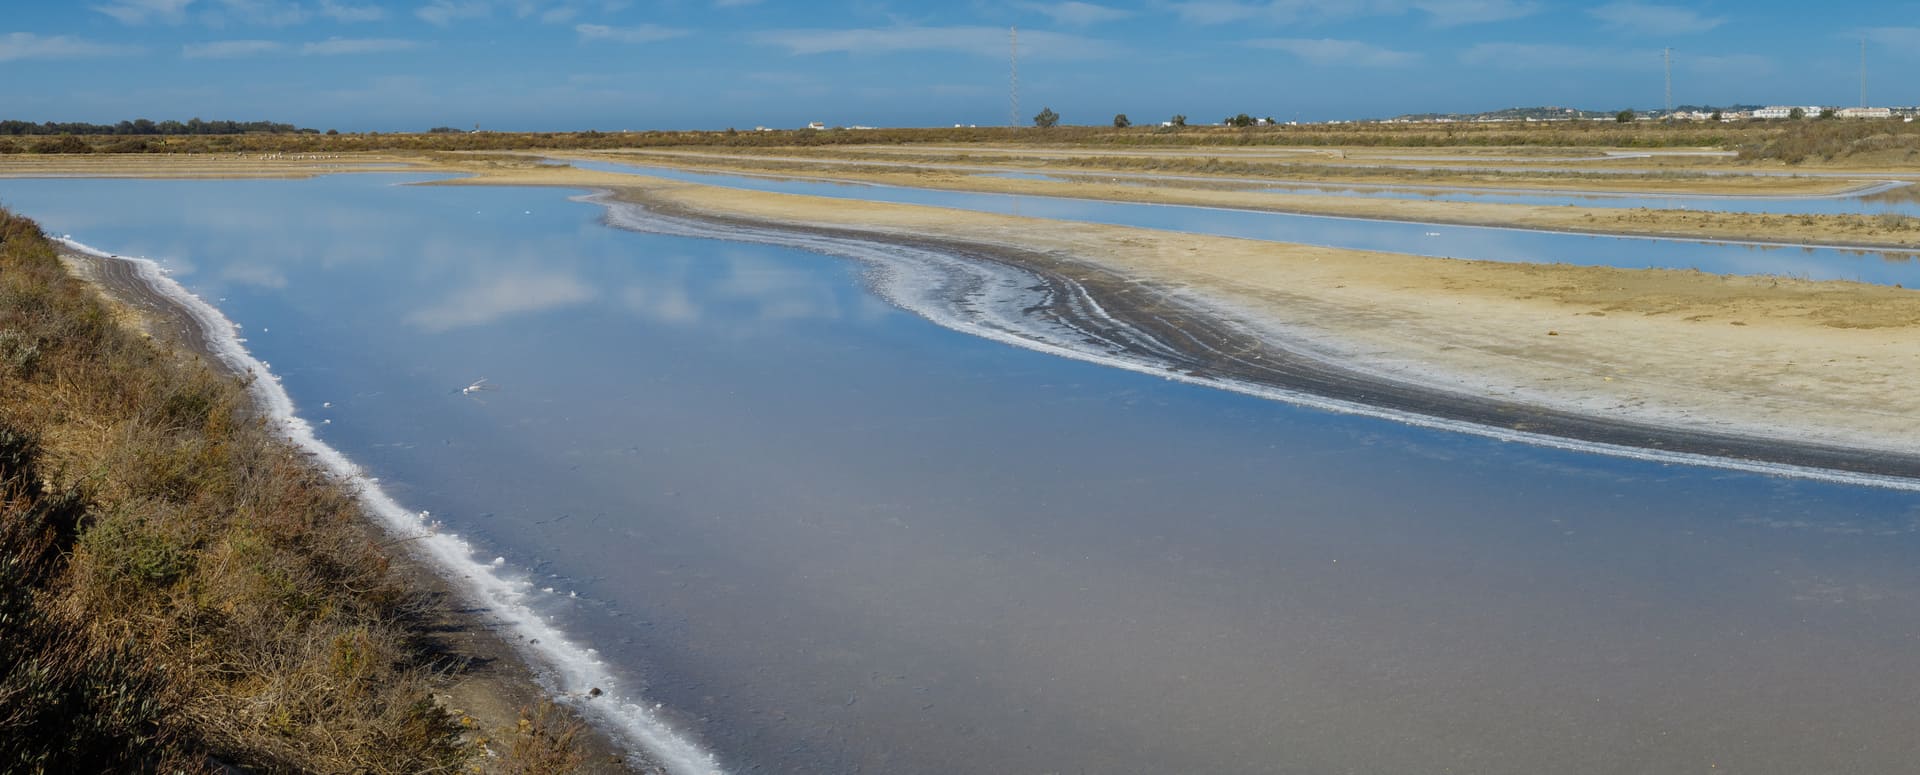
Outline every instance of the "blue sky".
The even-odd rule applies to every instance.
[[[1104,123],[1123,111],[1139,123],[1184,113],[1199,123],[1239,112],[1307,121],[1551,104],[1603,109],[1659,107],[1663,100],[1661,49],[1673,47],[1676,103],[1854,104],[1859,98],[1859,40],[1867,40],[1871,103],[1920,104],[1920,2],[1812,3],[1772,0],[1677,3],[1516,0],[1149,0],[1145,2],[1045,0],[786,2],[782,0],[215,0],[0,0],[0,118],[109,122],[127,118],[272,120],[346,131],[416,131],[439,125],[515,130],[788,127],[811,121],[886,126],[1001,124],[1009,120],[1007,26],[1021,30],[1020,104],[1023,120],[1049,105],[1069,123]]]

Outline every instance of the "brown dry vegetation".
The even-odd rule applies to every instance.
[[[252,416],[243,383],[207,368],[197,358],[163,349],[120,323],[92,289],[68,274],[35,223],[0,211],[0,771],[71,772],[144,770],[201,771],[224,764],[267,771],[424,772],[459,770],[475,762],[478,750],[432,694],[456,665],[421,638],[422,599],[404,587],[350,494]]]
[[[231,152],[334,153],[360,151],[456,151],[694,147],[740,148],[935,143],[1006,143],[1101,147],[1209,146],[1216,147],[1298,146],[1372,148],[1648,148],[1709,147],[1741,150],[1751,159],[1785,159],[1811,141],[1808,155],[1844,155],[1859,139],[1884,134],[1903,147],[1920,136],[1920,128],[1896,121],[1752,121],[1740,123],[1645,122],[1623,125],[1606,121],[1476,124],[1354,124],[1251,127],[1154,127],[1060,126],[1052,129],[987,127],[741,131],[679,131],[528,133],[513,132],[364,134],[260,133],[224,135],[154,136],[103,135],[0,138],[0,153],[194,153]]]
[[[1742,160],[1776,160],[1795,165],[1813,159],[1828,162],[1847,160],[1880,162],[1894,164],[1911,164],[1920,159],[1920,124],[1879,120],[1814,120],[1790,122],[1763,137],[1745,139],[1737,146]]]
[[[1628,183],[1644,191],[1689,191],[1693,186],[1725,184],[1728,178],[1685,169],[1650,171],[1633,174],[1518,168],[1509,170],[1322,164],[1325,157],[1309,156],[1297,160],[1251,160],[1207,155],[1204,148],[1182,156],[1063,155],[1042,160],[1016,154],[996,154],[992,148],[949,154],[870,153],[855,149],[809,150],[783,148],[766,150],[767,157],[793,153],[793,160],[767,158],[738,159],[689,153],[667,154],[659,152],[635,155],[638,159],[674,166],[730,167],[746,162],[767,171],[837,173],[871,171],[875,168],[843,162],[878,161],[918,166],[894,168],[899,172],[940,172],[942,165],[986,165],[1062,173],[1085,172],[1159,173],[1284,181],[1334,181],[1354,184],[1517,185],[1608,187]],[[1209,187],[1193,181],[1159,180],[1153,186]],[[617,161],[635,161],[609,155],[602,157]]]

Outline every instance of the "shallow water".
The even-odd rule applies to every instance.
[[[734,770],[854,772],[1332,772],[1903,771],[1919,752],[1912,638],[1920,629],[1920,495],[1551,451],[1300,408],[1032,352],[937,327],[865,291],[860,264],[788,249],[620,231],[603,226],[601,210],[553,190],[397,187],[383,174],[302,181],[0,181],[0,201],[99,248],[154,257],[235,320],[325,438],[381,478],[390,493],[555,591],[541,605]],[[458,392],[481,376],[498,390]]]
[[[1430,201],[1633,209],[1637,208],[1780,214],[1896,214],[1920,217],[1920,189],[1905,183],[1872,184],[1859,193],[1815,196],[1699,196],[1675,194],[1581,192],[1575,193],[1519,189],[1343,184],[1310,184],[1258,185],[1251,179],[1226,181],[1247,184],[1246,190],[1288,194]],[[1155,186],[1155,177],[1004,172],[984,174],[980,177],[1052,181],[1089,181]],[[1174,178],[1170,179],[1208,182],[1209,178]]]
[[[1485,227],[1441,225],[1182,206],[962,192],[877,185],[709,173],[604,162],[575,161],[581,169],[631,173],[751,190],[946,207],[958,209],[1209,234],[1251,239],[1439,257],[1638,268],[1694,269],[1720,274],[1777,275],[1811,279],[1842,279],[1878,284],[1920,285],[1920,262],[1912,252],[1878,252],[1824,248],[1605,236]]]

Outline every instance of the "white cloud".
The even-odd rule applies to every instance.
[[[1462,53],[1460,58],[1463,63],[1513,69],[1657,69],[1660,65],[1660,53],[1656,51],[1642,51],[1545,44],[1483,43],[1475,46]]]
[[[417,17],[432,24],[445,27],[455,21],[466,19],[483,18],[491,15],[491,4],[482,0],[435,0],[415,11]]]
[[[202,15],[203,21],[213,26],[235,23],[263,26],[282,27],[303,24],[311,18],[311,14],[305,6],[293,0],[217,0],[219,8],[209,10]]]
[[[521,19],[537,19],[544,23],[557,24],[571,21],[586,13],[616,13],[631,6],[630,0],[430,0],[416,9],[414,13],[420,19],[439,26],[446,26],[458,21],[488,18],[497,12]]]
[[[1393,50],[1358,41],[1329,39],[1276,38],[1246,41],[1247,46],[1283,51],[1315,65],[1329,66],[1376,67],[1396,67],[1412,64],[1420,60],[1420,54]]]
[[[1433,24],[1439,27],[1448,27],[1504,21],[1521,18],[1535,14],[1541,10],[1540,4],[1529,0],[1416,0],[1414,6],[1429,15]]]
[[[144,50],[139,47],[100,43],[66,36],[54,36],[44,37],[31,33],[17,32],[0,35],[0,62],[21,60],[90,58],[131,55],[140,53]]]
[[[125,24],[135,25],[153,21],[177,23],[184,19],[184,12],[194,0],[112,0],[112,2],[91,6],[92,10],[109,16]]]
[[[632,27],[612,27],[594,24],[581,24],[574,28],[582,41],[608,41],[621,43],[638,44],[656,42],[688,35],[688,31],[651,24],[645,24]]]
[[[456,291],[445,300],[407,315],[406,322],[432,332],[482,325],[515,315],[574,305],[593,299],[596,295],[593,289],[574,277],[524,274],[506,274],[484,283]]]
[[[1209,25],[1224,24],[1258,18],[1266,12],[1258,6],[1237,2],[1225,2],[1213,0],[1194,0],[1192,1],[1175,3],[1171,6],[1183,21],[1194,24]]]
[[[767,31],[754,36],[758,42],[783,47],[797,55],[830,53],[871,54],[911,51],[943,51],[994,57],[1006,57],[1009,49],[1008,30],[1002,27],[955,26],[947,27],[896,26],[884,28],[854,29],[796,29]],[[1033,31],[1020,33],[1019,39],[1022,57],[1065,59],[1084,59],[1105,57],[1115,53],[1115,46],[1104,41],[1060,33]]]
[[[322,41],[306,43],[300,49],[300,54],[310,56],[351,55],[394,52],[410,50],[420,46],[416,41],[400,39],[353,39],[335,37]]]
[[[1710,74],[1723,74],[1750,77],[1760,77],[1773,74],[1777,70],[1775,61],[1767,56],[1745,54],[1694,56],[1675,52],[1675,66],[1681,70]]]
[[[1240,0],[1186,0],[1169,5],[1183,21],[1195,24],[1209,25],[1226,24],[1244,21],[1266,21],[1275,23],[1320,22],[1377,15],[1403,14],[1410,6],[1409,0],[1351,0],[1344,2],[1333,0],[1270,0],[1266,2],[1244,2]]]
[[[284,49],[283,44],[274,41],[262,40],[227,40],[202,43],[188,44],[183,47],[183,57],[189,59],[221,59],[240,58],[278,52]]]
[[[1331,22],[1377,16],[1396,16],[1415,11],[1424,12],[1435,27],[1448,27],[1504,21],[1537,14],[1544,6],[1537,0],[1352,0],[1348,3],[1329,0],[1268,0],[1264,3],[1245,0],[1182,0],[1168,5],[1184,22],[1203,25],[1214,25],[1253,21],[1280,24],[1306,24]]]
[[[1687,8],[1639,3],[1632,0],[1621,0],[1588,10],[1588,14],[1603,22],[1607,28],[1630,33],[1653,36],[1704,33],[1718,27],[1726,21],[1720,17],[1705,17],[1696,11]]]
[[[1920,27],[1879,27],[1862,30],[1858,36],[1903,53],[1913,53],[1920,50]]]
[[[345,23],[378,21],[387,17],[386,9],[374,5],[362,6],[342,5],[331,0],[322,0],[319,9],[320,14],[337,22]]]
[[[1056,23],[1071,26],[1086,26],[1094,24],[1121,20],[1133,16],[1135,12],[1074,0],[1062,2],[1045,3],[1031,2],[1018,4],[1024,9],[1047,16]]]

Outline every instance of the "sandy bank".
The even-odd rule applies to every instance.
[[[1511,227],[1594,234],[1616,234],[1792,244],[1818,244],[1865,249],[1920,250],[1920,220],[1857,215],[1779,215],[1663,209],[1633,209],[1366,198],[1137,185],[1133,183],[1009,179],[940,171],[828,166],[809,169],[786,163],[757,163],[742,159],[703,161],[691,156],[564,154],[568,157],[675,166],[707,171],[768,174],[803,174],[841,180],[945,190],[1232,208],[1276,212],[1459,225]],[[1832,180],[1818,182],[1822,193],[1859,184]],[[1743,193],[1756,194],[1781,191],[1750,180]],[[1702,185],[1695,193],[1709,195],[1725,194],[1727,185]],[[1084,175],[1086,170],[1035,170]],[[1798,183],[1780,182],[1790,190]]]
[[[1105,304],[1161,312],[1180,306],[1258,333],[1257,343],[1338,367],[1380,385],[1413,386],[1448,397],[1449,406],[1476,405],[1480,420],[1544,433],[1577,420],[1630,431],[1608,437],[1654,448],[1676,444],[1706,452],[1808,460],[1851,456],[1854,469],[1920,474],[1920,397],[1907,388],[1920,377],[1920,294],[1890,287],[1661,271],[1419,258],[919,207],[758,193],[572,170],[539,170],[462,180],[456,183],[607,187],[630,201],[676,211],[805,229],[825,228],[887,240],[931,240],[985,246],[1009,257],[1089,280]],[[1805,456],[1767,451],[1800,448]]]
[[[1630,193],[1708,196],[1813,196],[1840,192],[1859,185],[1852,181],[1920,176],[1920,169],[1818,169],[1769,165],[1737,165],[1724,159],[1657,159],[1649,166],[1618,159],[1568,166],[1562,162],[1459,158],[1451,161],[1390,160],[1365,156],[1328,156],[1339,151],[1275,156],[1213,148],[1186,148],[1153,153],[1087,148],[1057,150],[994,147],[928,149],[921,147],[836,146],[819,148],[691,149],[610,150],[597,153],[666,159],[676,158],[700,164],[809,165],[824,168],[917,168],[935,171],[976,172],[983,169],[1084,175],[1147,174],[1224,181],[1262,180],[1273,184],[1320,183],[1339,185],[1441,185],[1465,188],[1524,188],[1571,193]]]

